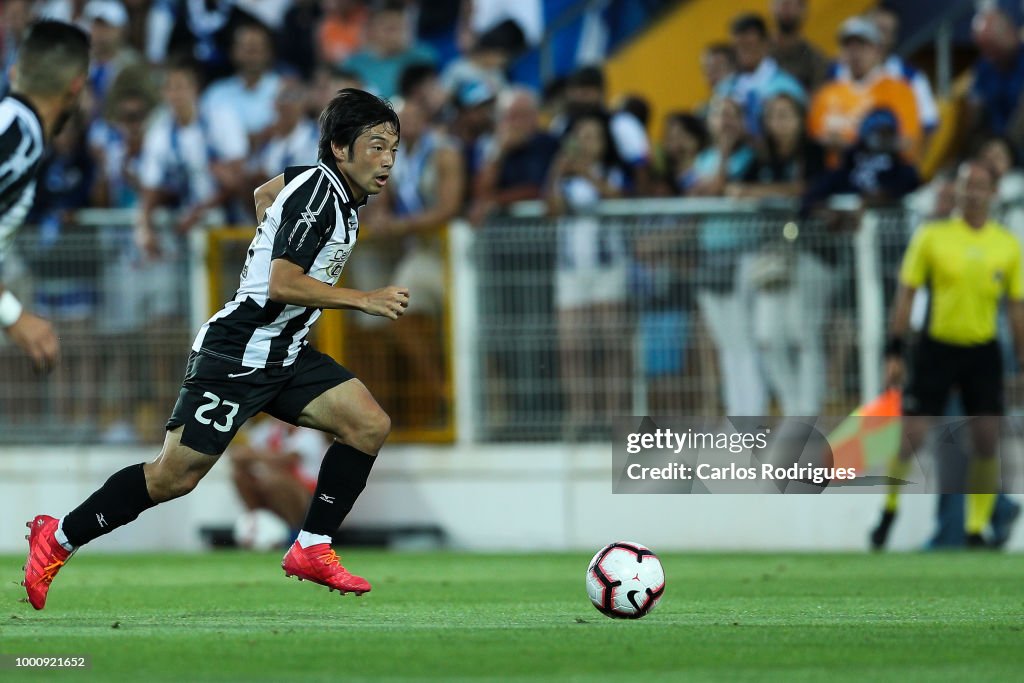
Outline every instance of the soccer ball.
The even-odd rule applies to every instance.
[[[614,542],[602,548],[591,561],[586,573],[586,588],[591,601],[600,612],[611,618],[638,619],[643,617],[655,608],[664,593],[665,585],[664,571],[659,559],[651,550],[640,544],[631,542]]]
[[[287,524],[276,515],[267,510],[259,509],[252,511],[247,511],[238,518],[234,527],[234,538],[237,545],[243,548],[260,551],[265,551],[281,547],[289,540],[291,532]]]

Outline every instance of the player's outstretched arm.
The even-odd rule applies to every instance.
[[[269,298],[275,302],[307,307],[360,310],[368,314],[396,319],[404,313],[409,301],[409,290],[404,287],[392,286],[367,292],[352,289],[338,288],[308,276],[300,266],[283,257],[272,260],[269,284]]]
[[[0,286],[0,326],[12,341],[28,355],[39,372],[50,372],[59,360],[59,342],[52,326],[48,321],[23,310],[21,305],[12,293]]]
[[[257,220],[262,222],[265,213],[283,189],[285,185],[285,178],[284,174],[280,174],[260,186],[254,191],[254,198]]]

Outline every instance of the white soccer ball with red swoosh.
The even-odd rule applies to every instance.
[[[650,549],[637,543],[623,541],[612,543],[601,549],[593,558],[587,570],[586,580],[587,593],[595,607],[605,615],[613,618],[636,619],[642,618],[654,609],[662,597],[665,587],[665,574],[660,560]]]

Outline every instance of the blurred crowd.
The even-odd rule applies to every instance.
[[[843,230],[844,222],[826,213],[835,196],[856,198],[856,207],[911,204],[925,215],[948,215],[950,187],[945,173],[923,189],[919,169],[942,121],[928,77],[893,52],[900,32],[898,16],[883,6],[843,22],[836,37],[836,59],[829,58],[803,38],[807,0],[772,0],[768,17],[745,13],[731,21],[728,41],[706,45],[700,64],[713,96],[699,108],[665,115],[659,140],[651,140],[650,106],[642,92],[610,102],[598,54],[581,43],[577,69],[536,89],[509,76],[516,58],[538,45],[544,32],[541,1],[453,0],[425,3],[397,0],[4,0],[0,55],[4,70],[16,58],[19,37],[34,16],[77,21],[92,34],[93,56],[88,103],[55,141],[42,175],[33,221],[52,240],[73,227],[73,212],[84,207],[136,208],[141,223],[152,221],[159,207],[175,209],[175,230],[165,231],[161,243],[128,248],[107,276],[136,275],[132,304],[151,317],[184,315],[153,293],[179,275],[166,261],[181,250],[177,236],[199,225],[253,224],[252,190],[287,166],[316,163],[319,112],[338,88],[359,87],[391,99],[402,118],[401,151],[387,191],[364,212],[366,248],[350,266],[352,282],[399,281],[416,292],[408,315],[387,334],[365,320],[351,334],[389,335],[392,358],[377,367],[368,359],[362,373],[386,373],[396,357],[426,397],[449,393],[442,346],[445,285],[439,227],[460,215],[478,227],[520,200],[544,200],[550,215],[560,216],[554,305],[571,424],[595,418],[594,394],[604,394],[607,415],[627,409],[622,382],[635,358],[612,338],[622,333],[627,296],[640,301],[649,372],[678,372],[680,346],[664,339],[685,338],[690,306],[699,311],[717,351],[724,410],[730,414],[764,414],[772,394],[786,414],[817,414],[822,408],[826,375],[822,328],[836,284],[835,255],[823,241],[806,240],[798,251],[776,252],[727,222],[704,219],[696,226],[694,278],[683,284],[664,235],[644,235],[629,241],[592,216],[595,203],[608,198],[686,196],[792,200],[800,217],[826,215],[830,229]],[[1024,147],[1024,58],[1018,27],[1000,10],[986,7],[971,24],[978,55],[955,155],[984,157],[1006,181],[1000,195],[1012,203],[1022,182],[1017,153]],[[429,425],[449,417],[443,408],[407,412],[408,425]],[[53,304],[67,313],[77,302],[60,292]],[[568,379],[609,378],[606,388]]]

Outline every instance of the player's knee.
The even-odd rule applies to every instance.
[[[358,418],[358,428],[353,429],[351,434],[346,435],[344,440],[354,447],[366,453],[376,454],[384,443],[390,433],[391,427],[391,420],[389,415],[378,406],[374,405],[372,408],[366,408]]]

